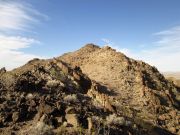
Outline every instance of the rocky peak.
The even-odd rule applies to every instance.
[[[137,61],[126,56],[124,54],[113,49],[111,47],[105,46],[106,47],[99,48],[92,51],[85,51],[86,47],[83,47],[83,52],[81,49],[71,53],[71,54],[64,56],[60,56],[59,59],[61,59],[72,65],[80,66],[82,72],[88,75],[92,80],[96,80],[98,83],[102,84],[111,89],[111,92],[115,93],[115,95],[110,97],[108,100],[114,107],[122,113],[123,106],[127,106],[133,109],[130,111],[134,112],[134,117],[140,117],[137,115],[141,115],[141,117],[145,117],[148,121],[153,119],[153,121],[158,121],[159,120],[153,116],[170,115],[168,110],[174,110],[178,111],[179,107],[179,98],[180,96],[179,91],[171,82],[167,81],[161,73],[155,68],[146,63],[141,61]],[[161,126],[170,130],[171,130],[170,123],[174,123],[176,125],[174,120],[170,118]],[[98,99],[102,100],[101,94],[95,92]],[[157,123],[153,122],[153,124],[158,125]],[[138,111],[141,114],[137,114]]]
[[[88,43],[90,44],[87,44],[83,47],[81,48],[101,48],[99,46],[92,43]]]
[[[81,51],[90,52],[100,49],[100,47],[94,44],[90,43],[91,44],[86,44],[85,46],[81,48]]]

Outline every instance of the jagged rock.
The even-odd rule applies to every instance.
[[[77,114],[66,114],[65,119],[66,117],[67,122],[75,127],[78,127],[79,125],[79,119]]]
[[[169,115],[170,114],[172,118],[175,118],[177,116],[177,112],[174,110],[170,111]]]
[[[48,81],[46,85],[48,86],[46,87],[53,88],[57,88],[59,85],[60,84],[59,81],[53,80],[49,80],[51,81]]]
[[[88,122],[88,131],[91,135],[92,128],[93,130],[93,125],[92,118],[89,117],[87,118]]]
[[[174,127],[170,127],[169,129],[172,133],[176,133],[176,128]]]
[[[36,105],[36,102],[33,100],[30,101],[30,106],[33,107],[37,106]]]
[[[50,114],[54,111],[54,107],[51,106],[47,104],[43,103],[41,103],[39,107],[39,113],[42,114]]]
[[[12,118],[13,122],[17,122],[19,119],[19,114],[20,116],[19,112],[15,112],[12,114]]]
[[[63,118],[64,117],[58,117],[56,118],[59,125],[62,125],[64,121]]]
[[[6,73],[6,68],[4,67],[0,69],[0,74],[2,74]]]
[[[81,78],[80,77],[76,72],[73,72],[73,76],[76,80],[80,81]]]
[[[73,107],[69,107],[65,110],[66,114],[73,114],[77,113],[76,109]]]
[[[57,61],[56,59],[52,59],[55,61],[53,62],[58,64],[56,65],[66,74],[68,74],[70,72],[68,67],[65,63],[61,61]]]
[[[92,98],[100,102],[104,108],[104,109],[108,109],[106,110],[113,112],[115,111],[111,104],[109,100],[110,99],[107,94],[106,94],[101,91],[99,91],[99,85],[95,83],[92,83],[92,87],[88,92],[87,94]]]

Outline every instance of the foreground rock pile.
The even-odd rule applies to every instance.
[[[35,59],[30,61],[25,65],[9,72],[4,68],[0,69],[0,134],[5,135],[48,135],[77,134],[126,135],[164,135],[179,134],[179,123],[180,119],[179,112],[179,90],[174,84],[169,82],[158,72],[156,68],[150,66],[145,63],[133,60],[128,58],[124,55],[108,47],[103,48],[90,44],[75,52],[66,54],[58,58],[43,60]]]
[[[127,134],[131,132],[145,132],[146,130],[140,127],[135,129],[127,127],[133,123],[122,116],[119,116],[115,113],[111,105],[108,101],[108,97],[106,95],[105,87],[91,80],[81,72],[80,68],[76,67],[73,69],[67,66],[67,64],[59,60],[54,59],[52,60],[40,60],[36,59],[31,61],[22,67],[6,73],[4,67],[1,71],[0,84],[0,134],[7,135],[15,134],[19,135],[37,135],[44,134],[42,135],[51,134],[90,134],[92,133],[99,134],[103,132],[107,132]],[[96,99],[96,95],[103,95],[107,98],[97,101]],[[108,119],[109,125],[105,124],[107,119],[111,115],[112,119]],[[120,122],[112,122],[118,117]],[[126,123],[129,122],[129,125]]]

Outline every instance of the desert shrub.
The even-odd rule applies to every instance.
[[[101,117],[97,116],[92,116],[92,121],[95,123],[101,123],[103,121]]]
[[[63,135],[67,134],[67,132],[66,127],[62,125],[63,126],[60,126],[57,130],[57,135]]]
[[[100,135],[98,134],[106,135],[110,135],[111,125],[107,125],[106,119],[102,119],[104,118],[97,116],[93,116],[91,117],[93,126],[92,125],[91,133],[89,134],[96,135]]]
[[[50,88],[57,88],[60,83],[58,82],[60,81],[54,80],[49,80],[46,85]]]
[[[52,135],[53,134],[52,129],[52,127],[48,125],[43,122],[38,122],[36,127],[35,128],[35,132],[38,134],[36,135],[44,133],[42,134],[46,135]],[[34,135],[35,135],[35,134],[34,133]]]
[[[97,134],[99,134],[102,129],[101,124],[102,122],[103,124],[103,119],[101,117],[97,116],[92,116],[92,120],[94,128],[93,126],[93,132]]]
[[[68,128],[62,125],[62,126],[57,129],[57,135],[70,135],[68,134],[73,135],[86,135],[87,134],[87,130],[81,127],[82,126],[78,127],[68,127]]]
[[[136,124],[137,125],[138,125],[146,129],[151,130],[155,127],[154,126],[153,124],[148,122],[143,119],[145,118],[140,117],[136,117],[134,120],[134,121]]]
[[[73,85],[75,89],[80,90],[81,88],[81,87],[78,82],[74,81],[73,80]]]
[[[67,76],[60,70],[55,68],[51,68],[50,71],[50,73],[55,79],[63,81],[63,82],[67,80]]]
[[[52,132],[52,127],[48,125],[43,122],[39,121],[41,122],[39,122],[35,125],[34,125],[31,127],[30,127],[28,131],[23,131],[19,134],[23,135],[25,134],[32,135],[54,135],[53,130]]]
[[[102,105],[103,104],[98,101],[99,100],[94,99],[93,101],[92,99],[92,103],[94,107],[95,105],[96,109],[101,109],[105,107]]]
[[[64,101],[66,102],[75,103],[79,101],[77,97],[77,95],[73,94],[72,95],[68,95],[64,97]]]
[[[33,98],[33,94],[32,93],[28,93],[26,97],[28,99],[32,99]]]
[[[125,118],[123,117],[118,117],[117,115],[113,114],[106,117],[106,124],[109,125],[125,125],[126,123]]]

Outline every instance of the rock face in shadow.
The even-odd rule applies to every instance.
[[[72,53],[68,53],[60,57],[47,60],[33,59],[23,66],[8,72],[4,67],[0,71],[0,134],[7,135],[31,135],[78,134],[108,134],[138,135],[178,134],[179,130],[179,107],[177,95],[178,93],[173,84],[169,82],[158,72],[156,68],[150,66],[142,62],[136,61],[129,58],[122,54],[117,52],[109,47],[101,48],[93,44],[89,44],[77,51]]]
[[[27,125],[29,121],[39,121],[43,115],[47,115],[47,123],[55,127],[58,125],[57,119],[60,117],[65,117],[65,109],[71,106],[82,111],[78,113],[84,114],[87,110],[92,104],[90,98],[86,97],[85,95],[91,87],[91,80],[86,76],[78,69],[72,69],[63,62],[53,59],[51,60],[39,60],[31,61],[22,67],[2,74],[0,78],[0,124],[2,129],[2,133],[10,132],[9,126],[10,127],[16,126],[19,130],[23,126]],[[80,102],[79,99],[84,99],[84,102]],[[19,123],[20,125],[14,124]]]

